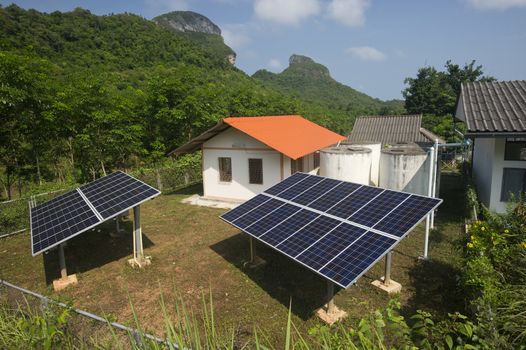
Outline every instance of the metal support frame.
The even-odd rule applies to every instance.
[[[433,192],[433,182],[434,176],[433,176],[435,152],[436,147],[432,147],[429,153],[430,161],[429,166],[428,189],[428,196],[432,197],[433,195],[432,190]],[[429,234],[431,223],[431,213],[429,213],[426,218],[426,226],[425,231],[424,246],[423,259],[428,259]]]
[[[120,216],[118,216],[115,218],[116,224],[116,231],[117,233],[121,232],[120,223]]]
[[[389,286],[391,283],[391,275],[392,255],[392,251],[389,251],[386,256],[385,259],[385,265],[384,282],[383,280],[384,285]]]
[[[59,257],[59,262],[61,274],[61,278],[65,279],[68,277],[67,272],[67,270],[65,260],[64,247],[64,243],[63,243],[58,246]]]
[[[334,302],[334,284],[333,282],[328,280],[327,283],[327,314],[334,314],[336,310],[336,308]]]
[[[255,247],[252,236],[249,236],[250,255],[250,262],[251,264],[255,263],[256,254]]]
[[[142,233],[140,217],[140,206],[138,205],[133,208],[134,218],[134,224],[133,228],[134,232],[133,237],[134,255],[134,259],[140,266],[144,258],[143,244],[142,237]]]
[[[433,156],[434,154],[433,161],[433,179],[432,183],[431,196],[436,198],[437,197],[436,193],[437,189],[438,166],[439,161],[438,158],[438,147],[439,149],[438,139],[435,139],[435,141],[433,149]],[[430,228],[433,229],[435,228],[434,221],[435,215],[435,211],[434,209],[431,213],[430,220]]]

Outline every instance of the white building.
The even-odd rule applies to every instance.
[[[478,82],[462,84],[461,90],[455,116],[466,123],[467,129],[466,136],[472,138],[474,142],[472,165],[474,182],[481,202],[490,209],[500,213],[504,212],[510,198],[526,192],[526,81],[511,81],[507,82]]]
[[[345,139],[346,138],[307,120],[300,116],[288,116],[242,117],[225,118],[211,129],[171,152],[170,156],[202,150],[203,182],[203,194],[205,198],[232,201],[240,201],[245,200],[276,184],[295,172],[316,172],[319,165],[319,159],[316,155],[317,151]]]

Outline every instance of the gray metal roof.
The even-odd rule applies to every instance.
[[[520,81],[490,82],[475,82],[463,83],[456,112],[456,117],[465,121],[469,135],[479,135],[501,133],[507,134],[512,133],[522,133],[526,132],[526,81]]]
[[[352,132],[349,137],[349,142],[354,143],[363,143],[376,142],[385,144],[388,143],[408,142],[421,143],[430,143],[438,139],[440,143],[444,143],[442,139],[428,130],[421,127],[422,115],[382,115],[380,116],[362,116],[356,119]]]

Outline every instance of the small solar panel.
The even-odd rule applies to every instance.
[[[34,207],[30,208],[30,217],[32,254],[36,255],[53,247],[139,204],[160,194],[158,190],[122,172],[116,172]]]
[[[114,216],[161,193],[152,187],[122,172],[116,172],[79,188],[87,199],[91,203],[104,219]]]
[[[425,218],[427,214],[441,203],[441,199],[433,198],[357,184],[301,173],[296,173],[282,182],[225,214],[221,218],[328,279],[345,288],[351,285],[382,257],[386,254],[414,227]]]

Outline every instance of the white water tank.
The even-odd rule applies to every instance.
[[[366,148],[371,150],[371,160],[370,181],[370,185],[379,186],[380,157],[381,155],[382,143],[377,143],[371,142],[369,143],[356,143],[350,144],[354,147],[361,147]]]
[[[412,144],[396,144],[381,151],[380,162],[380,174],[379,181],[380,187],[424,195],[428,195],[429,167],[429,163],[427,154],[423,149],[416,145]]]
[[[357,147],[345,145],[345,146],[325,148],[320,151],[320,175],[335,179],[357,183],[366,185],[370,184],[371,158],[372,151],[369,148]]]

